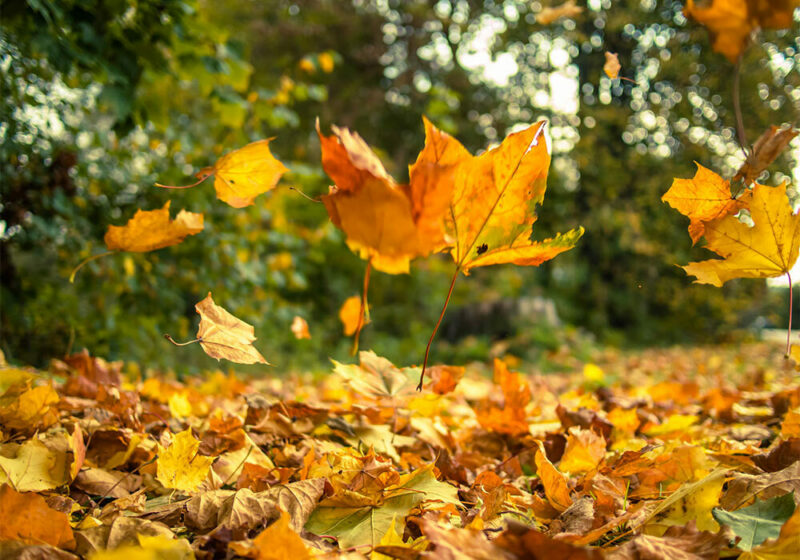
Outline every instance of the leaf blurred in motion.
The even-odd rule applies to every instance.
[[[169,209],[171,201],[167,201],[162,209],[148,211],[138,210],[125,226],[109,226],[104,239],[109,250],[137,252],[147,252],[178,244],[188,235],[195,235],[203,230],[203,215],[182,210],[178,214],[174,220],[170,220]]]

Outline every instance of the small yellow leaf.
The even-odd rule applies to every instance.
[[[537,14],[536,19],[537,23],[544,25],[548,25],[562,18],[573,18],[583,12],[583,7],[577,6],[575,0],[569,0],[556,7],[545,7]]]
[[[294,335],[296,339],[311,339],[311,337],[308,324],[306,320],[299,316],[295,316],[291,326],[291,330]]]
[[[198,173],[198,177],[204,178],[214,174],[216,179],[214,184],[218,199],[235,208],[242,208],[253,204],[255,197],[274,188],[277,184],[280,178],[288,169],[272,155],[269,146],[270,138],[248,144],[242,148],[231,152],[219,159],[213,167],[205,168]]]
[[[202,318],[198,328],[197,337],[205,352],[210,356],[218,360],[223,358],[241,364],[268,363],[266,359],[251,345],[256,339],[253,326],[237,318],[221,307],[215,304],[209,291],[208,296],[194,307]]]
[[[567,437],[566,447],[558,468],[563,472],[572,473],[581,473],[588,472],[596,468],[604,458],[606,449],[606,442],[604,438],[593,431],[572,427]]]
[[[619,77],[619,73],[621,69],[621,65],[619,62],[617,53],[605,52],[605,63],[603,69],[605,73],[608,77],[612,79],[616,79]]]
[[[199,443],[191,433],[191,428],[175,435],[170,446],[165,448],[158,444],[158,458],[156,462],[157,472],[156,479],[167,488],[181,490],[185,492],[194,492],[205,479],[215,458],[198,455]]]
[[[178,244],[187,236],[196,234],[202,231],[204,227],[202,214],[189,212],[181,210],[174,220],[170,220],[169,208],[170,200],[161,209],[149,211],[138,210],[125,226],[109,226],[104,240],[109,250],[137,252],[147,252]]]
[[[348,298],[341,307],[339,313],[339,317],[343,325],[345,335],[350,336],[354,334],[358,327],[361,308],[361,297],[356,295]],[[362,324],[369,324],[368,312],[365,308],[365,316]]]

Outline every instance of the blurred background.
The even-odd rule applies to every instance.
[[[358,294],[365,263],[349,251],[321,205],[302,199],[290,185],[314,197],[328,190],[313,122],[349,126],[365,138],[400,183],[423,144],[422,114],[459,139],[473,154],[486,149],[520,124],[549,119],[553,154],[547,193],[534,230],[538,239],[581,225],[587,230],[577,248],[538,268],[490,266],[459,280],[431,361],[457,363],[505,352],[546,367],[551,356],[597,344],[628,346],[721,342],[763,326],[785,327],[787,290],[754,280],[735,280],[722,289],[694,284],[677,265],[711,256],[688,239],[687,220],[660,200],[675,177],[693,177],[696,161],[730,178],[743,160],[735,139],[732,96],[733,65],[710,49],[708,31],[682,16],[683,2],[664,0],[578,0],[582,13],[544,25],[536,17],[562,1],[466,0],[271,0],[267,2],[170,0],[19,0],[0,2],[0,171],[1,175],[0,246],[2,349],[9,361],[37,365],[85,347],[97,355],[185,373],[218,366],[197,347],[174,348],[162,338],[193,339],[198,320],[193,306],[211,290],[217,303],[256,327],[257,346],[279,371],[329,368],[328,357],[346,361],[351,341],[343,336],[337,312],[346,298]],[[413,263],[410,275],[373,274],[370,293],[372,323],[364,329],[361,345],[402,365],[419,364],[453,272],[452,259],[444,255]],[[747,138],[752,143],[770,124],[797,123],[800,115],[800,33],[794,29],[764,32],[742,59],[741,96]],[[196,171],[249,141],[273,137],[272,152],[291,169],[275,191],[258,197],[254,205],[239,211],[216,200],[211,182],[185,192],[156,189],[152,183],[187,184]],[[176,246],[145,254],[121,253],[89,263],[70,285],[68,274],[82,259],[105,250],[103,236],[109,224],[123,225],[138,208],[155,210],[171,198],[173,214],[181,208],[206,214],[206,230]],[[760,182],[798,181],[799,137]],[[608,79],[602,71],[605,50],[618,53],[626,81]],[[289,329],[295,314],[308,320],[312,340],[296,340]]]

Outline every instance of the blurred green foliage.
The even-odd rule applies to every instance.
[[[327,190],[313,123],[349,125],[374,146],[395,178],[402,182],[423,141],[423,113],[475,152],[503,138],[512,127],[543,117],[550,119],[553,157],[549,188],[535,231],[540,238],[583,224],[587,232],[577,248],[536,270],[504,266],[478,270],[457,284],[452,305],[536,295],[555,298],[561,317],[607,341],[642,344],[685,340],[710,341],[762,315],[775,316],[774,302],[761,281],[734,281],[723,289],[694,285],[674,264],[705,258],[703,249],[691,247],[684,219],[659,201],[674,177],[691,177],[695,160],[729,177],[742,159],[733,136],[732,66],[710,50],[707,31],[683,18],[681,2],[646,0],[588,0],[583,16],[542,27],[534,18],[544,2],[501,0],[326,0],[247,2],[178,0],[0,1],[2,224],[0,263],[2,278],[2,349],[10,360],[38,364],[84,346],[96,354],[182,370],[214,366],[196,347],[169,347],[161,335],[191,339],[198,322],[192,306],[212,290],[216,302],[257,327],[258,347],[279,369],[312,368],[332,357],[345,360],[350,341],[342,337],[337,314],[342,301],[359,290],[364,263],[349,252],[321,206],[299,197],[289,185],[315,196]],[[373,323],[362,334],[362,345],[403,364],[418,363],[446,292],[453,265],[443,256],[414,265],[411,275],[373,274],[370,296]],[[768,125],[797,120],[800,101],[800,35],[793,29],[767,33],[742,59],[742,106],[751,143]],[[154,181],[179,185],[224,153],[264,137],[276,137],[271,149],[291,169],[278,190],[258,198],[253,206],[238,211],[215,200],[210,183],[184,192],[152,188]],[[70,285],[66,278],[80,260],[103,250],[102,236],[109,223],[122,224],[138,209],[158,208],[169,198],[174,208],[206,213],[206,230],[177,246],[147,254],[119,254],[90,263]],[[585,338],[559,334],[531,319],[517,322],[509,351],[528,357],[544,356],[563,344],[580,345]],[[481,336],[433,348],[434,361],[482,359],[493,351],[491,339]],[[637,82],[611,81],[602,74],[605,50],[619,53],[624,75]],[[288,326],[296,313],[309,321],[313,339],[295,341]],[[771,169],[789,172],[792,158],[784,154]]]

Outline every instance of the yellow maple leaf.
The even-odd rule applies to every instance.
[[[273,156],[269,148],[270,138],[251,143],[222,157],[212,166],[203,168],[195,175],[199,180],[194,184],[183,186],[156,185],[163,188],[190,188],[196,186],[211,176],[215,176],[214,186],[218,199],[235,208],[242,208],[253,204],[255,197],[274,188],[283,174],[289,170],[280,161]]]
[[[690,219],[689,233],[694,244],[705,234],[705,223],[735,213],[739,210],[748,206],[752,195],[751,191],[745,191],[737,199],[733,196],[729,181],[725,180],[717,174],[697,163],[698,170],[692,179],[674,179],[670,189],[662,196],[662,200]]]
[[[251,345],[256,339],[253,326],[237,318],[221,307],[215,304],[209,291],[208,296],[194,307],[200,315],[201,319],[198,329],[197,338],[205,352],[210,356],[218,360],[223,358],[237,363],[246,364],[261,363],[268,364],[267,360]]]
[[[0,446],[0,484],[7,483],[19,492],[37,492],[47,490],[51,490],[67,483],[69,475],[69,466],[67,462],[66,449],[49,448],[44,442],[37,439],[30,439],[21,444],[9,443]]]
[[[123,226],[109,226],[104,238],[107,248],[112,251],[147,252],[178,244],[187,236],[196,234],[202,231],[204,227],[202,214],[189,212],[181,210],[173,221],[169,214],[170,200],[161,209],[148,211],[138,210],[133,217]]]
[[[602,435],[598,435],[594,431],[581,429],[573,426],[569,431],[564,453],[559,464],[559,468],[562,472],[573,473],[581,473],[588,472],[596,468],[605,457],[606,447],[606,442]]]
[[[156,479],[167,488],[175,489],[187,492],[194,492],[205,479],[215,458],[198,455],[199,441],[194,438],[189,428],[174,435],[172,443],[166,448],[158,445],[158,458],[156,462],[157,472]]]
[[[55,390],[49,384],[31,388],[29,382],[10,387],[0,398],[0,421],[6,429],[25,430],[34,430],[46,428],[58,421],[59,417],[55,405],[61,400]]]
[[[738,278],[770,278],[789,273],[797,258],[800,250],[800,215],[793,213],[786,194],[786,184],[776,187],[772,187],[756,184],[753,191],[750,214],[755,226],[751,227],[731,215],[706,223],[705,228],[706,247],[723,258],[690,263],[682,268],[689,274],[697,278],[696,283],[711,284],[720,288],[727,280]]]

